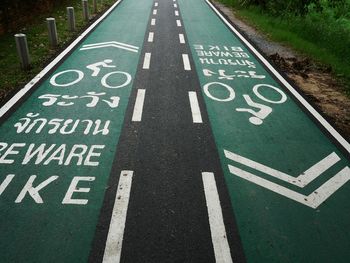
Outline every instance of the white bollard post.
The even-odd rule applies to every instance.
[[[67,13],[68,27],[70,31],[74,31],[76,30],[75,19],[74,7],[67,7]]]
[[[86,0],[82,0],[83,12],[83,14],[84,20],[88,22],[89,20],[89,14],[88,1]]]
[[[97,0],[93,0],[93,11],[95,15],[98,11],[97,4]]]
[[[57,31],[56,27],[55,18],[48,18],[46,19],[48,27],[48,31],[50,46],[52,47],[56,47],[58,44],[58,40]]]
[[[27,39],[25,34],[15,34],[15,38],[17,50],[18,55],[20,60],[21,66],[24,70],[25,69],[29,68],[30,64],[29,50],[28,48]]]

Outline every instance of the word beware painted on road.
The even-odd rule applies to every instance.
[[[24,153],[24,158],[18,161],[23,165],[31,164],[40,165],[48,165],[53,162],[59,165],[73,165],[96,166],[100,165],[97,159],[93,161],[91,160],[101,156],[101,152],[105,147],[105,145],[93,145],[75,144],[70,147],[65,144],[58,145],[54,144],[49,145],[45,144],[35,145],[37,144],[32,143],[28,145],[25,143],[14,143],[10,145],[9,144],[0,142],[0,164],[16,164],[17,162],[16,157],[20,156],[22,150]]]

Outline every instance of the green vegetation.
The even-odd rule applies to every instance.
[[[234,7],[240,17],[254,24],[255,27],[264,32],[272,39],[287,44],[303,54],[323,64],[331,66],[333,73],[345,81],[348,94],[350,91],[350,7],[350,0],[220,0],[225,4]]]
[[[17,87],[21,87],[31,80],[31,79],[43,69],[44,65],[75,37],[77,36],[79,31],[86,27],[87,23],[83,20],[82,9],[82,0],[61,0],[59,5],[55,6],[51,12],[43,15],[41,15],[34,19],[32,23],[21,29],[15,33],[23,33],[27,35],[29,49],[31,61],[31,68],[28,70],[22,70],[20,67],[20,63],[17,54],[15,41],[13,33],[9,33],[0,37],[0,99],[11,91]],[[53,17],[56,19],[56,23],[59,40],[59,46],[55,49],[50,49],[49,44],[46,21],[46,17]],[[76,23],[77,31],[72,33],[68,29],[66,14],[66,6],[73,6],[75,10]],[[116,0],[105,0],[103,1],[98,1],[98,10],[101,11],[112,5]],[[90,14],[92,17],[92,1],[89,1],[90,8]]]

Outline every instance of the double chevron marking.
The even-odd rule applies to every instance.
[[[350,180],[350,168],[347,166],[318,188],[309,195],[304,195],[280,185],[267,180],[232,165],[228,165],[229,171],[233,174],[258,185],[298,202],[315,209],[320,205],[341,187]],[[302,188],[308,185],[340,160],[339,156],[334,152],[329,155],[317,163],[297,177],[294,177],[254,161],[229,151],[224,150],[225,155],[228,159],[244,165],[286,182]]]
[[[137,53],[139,49],[138,47],[131,45],[119,42],[113,41],[109,41],[111,42],[105,42],[90,44],[83,45],[83,47],[79,49],[81,50],[79,51],[94,49],[110,47],[112,47],[126,50],[128,51]]]

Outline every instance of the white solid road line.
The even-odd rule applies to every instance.
[[[149,42],[153,42],[154,38],[154,32],[149,32],[148,41]]]
[[[177,26],[179,27],[183,26],[182,25],[180,20],[176,20]]]
[[[350,153],[350,143],[345,140],[313,107],[291,86],[287,80],[283,78],[283,77],[258,51],[254,48],[252,44],[239,33],[215,7],[209,0],[206,0],[207,4],[211,7],[225,24],[233,31],[235,35],[243,41],[247,46],[259,59],[283,84],[305,107],[333,136],[346,150],[346,151]]]
[[[58,63],[75,47],[79,44],[82,39],[94,29],[108,14],[112,12],[117,5],[122,1],[120,0],[114,4],[98,19],[80,35],[61,53],[48,65],[38,74],[20,90],[8,101],[1,107],[0,112],[0,118],[17,103],[38,81],[42,78]]]
[[[106,245],[103,258],[103,263],[119,263],[121,254],[123,237],[124,233],[126,217],[128,208],[131,187],[132,183],[133,171],[121,171],[120,177],[114,205],[111,220],[107,238]]]
[[[157,15],[157,9],[154,9],[153,11],[153,15]]]
[[[149,69],[150,67],[151,53],[145,53],[143,67],[143,69]]]
[[[151,19],[151,25],[154,26],[155,26],[156,23],[156,19],[152,18],[154,19]]]
[[[186,54],[182,54],[183,61],[184,67],[184,69],[188,71],[191,70],[191,67],[188,55]]]
[[[192,115],[193,121],[193,123],[201,123],[203,122],[197,97],[197,93],[193,91],[189,91],[189,98]]]
[[[142,118],[143,107],[144,103],[145,95],[146,90],[144,89],[138,89],[137,94],[137,95],[134,108],[132,119],[132,121],[136,122],[140,122]]]
[[[179,40],[181,44],[185,44],[185,39],[183,34],[179,34]]]
[[[216,262],[221,263],[233,263],[232,259],[226,233],[222,212],[220,201],[216,185],[214,174],[210,172],[202,172],[202,177],[203,183],[208,212],[210,228],[212,240]]]
[[[179,13],[176,9],[175,12],[175,16],[179,16]]]

